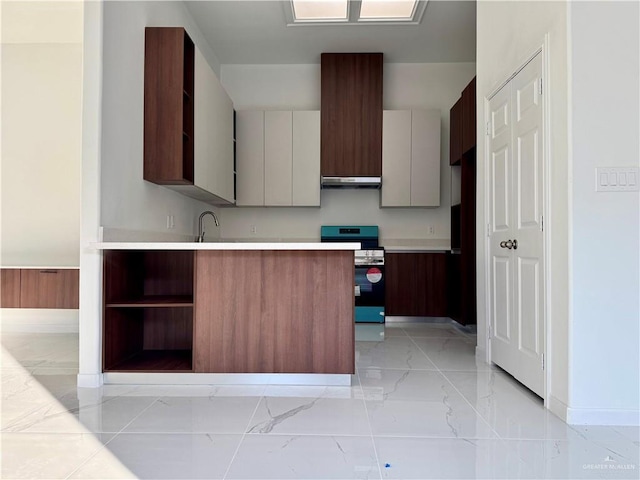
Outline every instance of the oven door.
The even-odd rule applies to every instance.
[[[355,265],[355,321],[358,323],[384,323],[385,282],[384,273],[384,265]]]

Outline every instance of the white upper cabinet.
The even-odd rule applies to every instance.
[[[293,166],[292,143],[293,128],[291,111],[265,111],[264,116],[264,204],[270,206],[292,206],[292,170]]]
[[[293,111],[293,193],[292,202],[294,206],[320,206],[320,111]]]
[[[200,51],[195,49],[194,87],[196,102],[194,102],[194,184],[198,189],[213,194],[221,202],[209,201],[213,203],[234,203],[233,168],[233,104],[213,71]]]
[[[381,207],[436,207],[440,205],[440,110],[388,110],[383,112],[383,146]]]
[[[237,206],[320,206],[320,111],[238,111],[236,115],[236,144]]]
[[[247,110],[247,111],[236,111],[236,206],[264,206],[264,136],[265,132],[264,117],[264,111]]]
[[[412,134],[411,123],[411,110],[384,110],[383,115],[383,137],[381,206],[398,207],[410,206],[411,196],[410,188],[411,184],[411,138]]]
[[[411,206],[428,207],[436,207],[440,205],[440,176],[441,154],[440,144],[441,126],[441,115],[439,110],[412,110],[412,120],[411,129],[412,133],[411,188]]]

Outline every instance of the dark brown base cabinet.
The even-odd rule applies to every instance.
[[[304,373],[355,374],[354,327],[354,275],[352,251],[218,251],[197,251],[195,371],[221,373]]]
[[[385,316],[411,316],[442,317],[447,316],[447,290],[446,253],[385,253],[386,284],[385,304]]]
[[[1,293],[0,307],[5,308],[65,309],[79,309],[79,270],[74,268],[70,269],[59,269],[53,268],[47,269],[25,268],[23,269],[2,269],[1,276]]]
[[[104,251],[104,295],[103,370],[107,372],[280,373],[308,373],[353,374],[355,370],[354,334],[353,251],[125,251]]]

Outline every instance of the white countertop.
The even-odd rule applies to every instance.
[[[387,253],[414,252],[446,252],[451,250],[450,241],[449,239],[382,239],[381,244]]]
[[[80,266],[44,266],[22,265],[15,266],[13,265],[10,266],[6,265],[2,265],[0,268],[3,269],[28,269],[51,270],[71,270],[73,269],[78,270]]]
[[[197,243],[198,242],[109,242],[91,243],[89,247],[98,250],[317,250],[359,250],[361,247],[360,243],[352,242],[321,243],[319,242],[303,242],[277,241],[248,242],[221,241]]]

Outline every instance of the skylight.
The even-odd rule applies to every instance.
[[[292,0],[294,17],[296,21],[344,21],[348,20],[348,0]]]
[[[367,19],[386,20],[394,21],[395,20],[405,20],[412,19],[417,0],[362,0],[361,5],[359,19],[363,20]]]
[[[323,25],[340,24],[344,25],[373,24],[419,24],[428,0],[294,0],[287,2],[290,8],[284,7],[289,26],[296,25]]]

